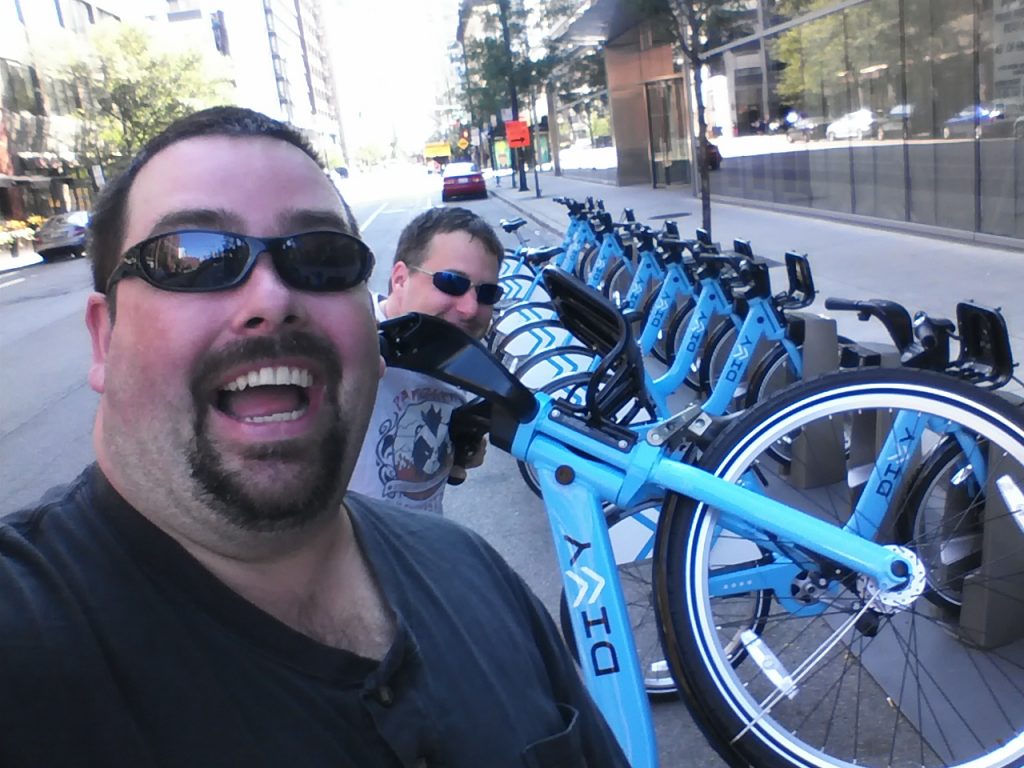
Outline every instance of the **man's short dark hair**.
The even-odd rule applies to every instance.
[[[434,207],[418,215],[403,230],[399,238],[394,261],[404,263],[410,267],[420,267],[425,260],[427,247],[434,235],[444,233],[465,232],[482,243],[485,249],[494,256],[499,265],[504,255],[504,249],[494,230],[486,221],[470,210],[462,207]]]
[[[231,106],[219,106],[192,113],[174,122],[147,143],[132,159],[123,172],[105,186],[97,197],[92,208],[87,249],[92,262],[94,290],[104,293],[110,275],[119,262],[126,225],[128,195],[139,172],[154,155],[174,144],[187,139],[205,136],[252,137],[267,137],[287,142],[300,149],[320,166],[324,167],[322,160],[305,136],[294,127],[250,109]],[[358,235],[358,227],[346,202],[341,200],[352,234]],[[239,183],[244,183],[244,174],[239,178]],[[112,311],[114,297],[110,296]]]

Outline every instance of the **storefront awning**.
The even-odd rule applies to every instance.
[[[588,0],[582,3],[574,15],[563,24],[561,28],[553,31],[552,37],[560,42],[581,45],[601,45],[621,32],[622,24],[620,20],[623,15],[628,15],[628,6],[619,0]]]

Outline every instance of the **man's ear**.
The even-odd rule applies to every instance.
[[[113,325],[108,303],[108,297],[99,293],[92,293],[88,298],[85,316],[86,325],[89,331],[92,343],[92,360],[88,375],[88,381],[91,388],[98,393],[103,393],[105,386],[105,366],[110,345],[110,341]]]
[[[390,277],[390,283],[391,291],[399,290],[403,290],[410,276],[408,265],[400,261],[396,261],[393,265]]]

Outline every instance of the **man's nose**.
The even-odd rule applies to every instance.
[[[271,333],[282,327],[300,325],[307,320],[298,291],[284,283],[277,271],[269,253],[261,253],[249,276],[236,290],[239,302],[238,309],[234,317],[234,325],[239,333],[253,332],[262,333]]]
[[[456,308],[460,315],[467,317],[475,316],[481,307],[477,297],[477,289],[471,286],[470,289],[456,300]]]

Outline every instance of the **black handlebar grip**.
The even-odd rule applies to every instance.
[[[825,302],[825,309],[838,310],[861,311],[863,303],[857,300],[852,300],[841,298],[828,297]]]

